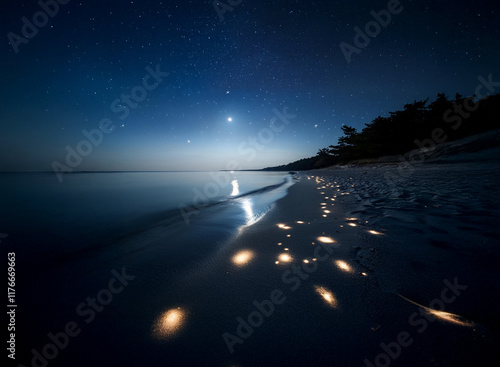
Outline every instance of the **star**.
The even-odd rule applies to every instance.
[[[228,122],[232,122],[233,118],[232,120],[232,117],[228,117],[227,121],[228,119]]]

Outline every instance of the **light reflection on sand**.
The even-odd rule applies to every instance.
[[[162,339],[169,338],[177,334],[185,323],[187,316],[187,312],[180,307],[170,309],[163,313],[158,319],[155,324],[154,329],[154,335],[158,338]]]
[[[335,260],[334,262],[337,267],[338,268],[343,271],[345,272],[352,273],[354,272],[353,268],[346,262],[342,260]]]
[[[293,228],[282,223],[278,223],[277,226],[282,229],[287,230]]]
[[[374,230],[368,230],[368,232],[374,235],[381,235],[383,234]]]
[[[292,261],[293,260],[292,256],[288,253],[283,253],[278,256],[278,260],[281,262],[283,262],[287,263]]]
[[[232,262],[236,265],[240,267],[245,265],[249,263],[253,258],[255,256],[253,251],[249,250],[242,250],[235,254],[232,258]]]
[[[399,294],[396,294],[401,298],[425,310],[429,314],[442,321],[449,322],[460,326],[469,327],[473,327],[475,324],[472,322],[459,315],[448,312],[436,310],[426,307],[403,296]]]
[[[337,308],[338,304],[338,303],[334,295],[328,288],[321,286],[316,285],[314,286],[316,293],[317,293],[321,296],[327,305],[333,308]]]
[[[323,243],[335,243],[335,239],[334,241],[332,238],[325,236],[321,236],[317,238],[317,240]]]

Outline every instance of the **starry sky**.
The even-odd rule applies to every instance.
[[[53,0],[45,0],[49,6],[45,11],[35,0],[1,1],[0,12],[3,39],[0,50],[1,78],[0,113],[0,171],[51,171],[55,161],[72,170],[224,170],[231,159],[243,170],[283,164],[314,155],[321,148],[337,142],[343,123],[360,129],[377,116],[383,116],[415,100],[434,99],[437,93],[473,95],[479,76],[493,75],[493,80],[500,80],[500,5],[497,1],[433,0],[401,0],[402,11],[392,15],[390,23],[347,61],[340,47],[343,42],[354,46],[355,27],[362,29],[374,18],[369,12],[387,9],[388,1],[221,0],[217,8],[212,1],[92,0],[88,1],[60,0],[56,10]],[[107,132],[94,133],[94,144],[81,132],[98,130],[101,125]],[[68,163],[68,147],[81,155]],[[286,112],[290,117],[285,125],[278,115]]]

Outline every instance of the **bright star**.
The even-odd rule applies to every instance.
[[[232,117],[229,117],[227,120],[230,122],[232,122]]]

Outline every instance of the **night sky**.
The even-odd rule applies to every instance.
[[[74,149],[86,138],[81,131],[99,129],[100,123],[111,121],[114,131],[102,134],[102,140],[78,163],[73,164],[73,170],[214,170],[224,168],[232,158],[244,169],[272,166],[315,155],[319,149],[337,142],[343,123],[360,129],[378,115],[385,115],[415,100],[434,99],[437,93],[473,95],[480,75],[500,81],[500,4],[496,1],[473,1],[401,0],[402,11],[393,15],[390,23],[348,62],[339,46],[343,41],[354,46],[355,27],[363,28],[373,18],[369,11],[387,9],[388,1],[272,1],[232,0],[231,10],[219,15],[212,1],[91,1],[63,0],[53,17],[33,16],[42,9],[35,0],[25,1],[4,0],[0,6],[3,39],[1,46],[0,171],[51,170],[54,160],[66,166],[67,147]],[[25,39],[11,35],[23,36],[23,17],[42,25],[37,33]],[[160,71],[162,76],[148,77],[148,91],[143,86],[143,79],[148,73],[147,68]],[[293,117],[286,126],[275,114],[285,111]],[[135,87],[137,102],[123,100]],[[283,130],[269,134],[272,121]],[[33,28],[25,27],[25,32],[33,32]]]

